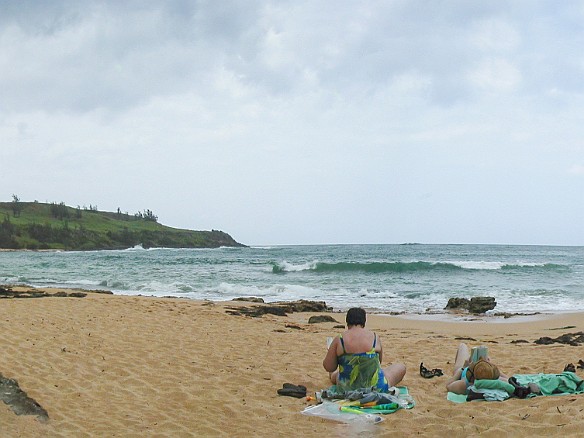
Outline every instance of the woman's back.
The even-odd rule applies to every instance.
[[[387,390],[388,385],[381,368],[379,355],[377,338],[375,334],[363,329],[350,328],[340,338],[340,343],[341,352],[338,356],[339,373],[337,386],[340,391],[343,391],[375,387],[379,390]]]
[[[367,352],[374,348],[377,353],[381,351],[381,343],[376,339],[376,335],[372,332],[366,329],[359,327],[354,327],[347,330],[341,336],[344,345],[344,349],[337,349],[337,355],[339,356],[344,353],[362,353]]]

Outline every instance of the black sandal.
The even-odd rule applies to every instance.
[[[420,375],[425,378],[432,378],[436,376],[438,376],[438,377],[443,375],[443,373],[441,369],[435,368],[431,370],[428,370],[425,366],[424,368],[423,361],[420,365]]]
[[[307,392],[307,388],[303,385],[294,385],[290,383],[284,383],[282,389],[278,389],[277,392],[280,395],[285,396],[289,396],[297,398],[301,398],[305,397]]]
[[[565,366],[563,371],[566,372],[566,371],[575,373],[576,372],[576,368],[575,368],[574,364],[570,363]]]

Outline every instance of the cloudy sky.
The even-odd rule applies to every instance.
[[[187,0],[165,1],[0,0],[0,201],[10,201],[15,193],[22,201],[63,202],[73,207],[95,205],[101,210],[136,212],[151,209],[165,225],[193,229],[222,229],[245,244],[390,243],[494,243],[584,245],[584,1],[415,1]]]

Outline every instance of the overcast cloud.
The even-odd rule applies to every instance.
[[[165,225],[193,229],[222,229],[244,244],[391,243],[495,243],[584,245],[584,1],[251,1],[25,1],[0,1],[0,200],[9,202],[16,193],[22,201],[63,202],[72,206],[97,205],[100,210],[137,212],[150,208]]]

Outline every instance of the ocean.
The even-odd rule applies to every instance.
[[[450,297],[493,296],[497,303],[495,312],[531,313],[535,312],[556,313],[584,310],[584,247],[493,245],[442,245],[404,244],[400,245],[325,245],[203,249],[134,248],[116,251],[67,252],[0,252],[0,284],[23,284],[35,287],[61,287],[105,290],[124,295],[171,296],[202,300],[222,301],[245,296],[261,297],[267,302],[303,299],[324,301],[336,310],[345,310],[356,305],[378,312],[442,313]]]

